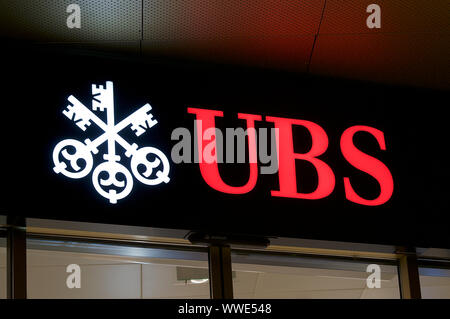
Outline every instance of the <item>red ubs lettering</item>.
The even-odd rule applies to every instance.
[[[321,199],[330,195],[334,191],[336,178],[330,166],[318,157],[328,149],[328,137],[324,129],[314,122],[304,120],[267,116],[265,120],[274,124],[278,131],[278,164],[279,190],[271,190],[271,196],[304,199]],[[340,148],[343,156],[347,162],[357,169],[366,173],[376,179],[380,186],[380,194],[374,199],[365,199],[358,195],[350,177],[343,177],[346,199],[357,204],[372,206],[382,205],[390,199],[393,193],[393,177],[386,165],[379,160],[363,152],[356,147],[353,142],[354,135],[359,132],[365,132],[371,134],[376,140],[381,150],[386,150],[384,133],[376,128],[360,125],[347,128],[343,133],[340,140]],[[255,121],[261,121],[262,117],[258,115],[238,113],[238,118],[246,120],[247,129],[251,128],[248,135],[248,153],[250,158],[250,174],[247,183],[242,186],[230,186],[223,181],[220,175],[217,161],[211,162],[200,161],[199,165],[202,177],[209,186],[218,191],[231,194],[242,194],[250,192],[256,185],[258,174],[257,161],[251,159],[256,159],[257,153],[255,130]],[[313,165],[317,173],[318,181],[316,189],[309,193],[298,193],[297,188],[295,161],[302,160],[307,161]],[[202,155],[204,144],[203,137],[205,131],[215,127],[215,117],[223,117],[223,112],[215,110],[188,108],[188,113],[195,114],[197,120],[202,121],[201,127],[197,127],[198,147],[198,153]],[[294,125],[302,126],[309,131],[312,139],[312,145],[309,151],[305,153],[294,153],[292,130]]]

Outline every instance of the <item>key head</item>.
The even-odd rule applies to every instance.
[[[144,147],[136,151],[136,152],[132,157],[130,165],[133,175],[142,183],[146,185],[157,185],[161,183],[168,183],[170,180],[169,176],[170,166],[169,162],[166,156],[158,149],[151,147]]]
[[[59,142],[55,147],[52,154],[54,166],[53,170],[58,174],[62,174],[70,178],[77,179],[85,177],[91,170],[93,166],[93,158],[90,151],[87,146],[78,140],[71,139],[67,139]]]
[[[125,198],[131,191],[133,187],[133,179],[131,174],[128,169],[118,162],[106,161],[97,166],[94,170],[92,176],[93,185],[97,192],[102,196],[108,199],[111,204],[116,204],[121,199]]]

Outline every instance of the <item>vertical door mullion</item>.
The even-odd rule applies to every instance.
[[[26,233],[24,220],[18,220],[16,219],[12,221],[8,220],[7,235],[7,299],[26,299],[27,293],[26,252]]]
[[[401,298],[404,299],[421,299],[421,293],[419,273],[417,258],[416,254],[415,249],[410,249],[402,248],[398,250],[399,256],[399,262],[398,266],[399,270],[399,275]]]
[[[210,294],[212,299],[232,299],[233,297],[232,269],[231,262],[231,250],[229,246],[214,245],[210,245],[208,251],[209,268],[210,280]]]

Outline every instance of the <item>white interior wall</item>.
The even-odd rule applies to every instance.
[[[207,268],[207,261],[196,261],[154,258],[141,258],[36,250],[28,250],[28,298],[209,298],[209,283],[194,284],[176,279],[176,266],[203,268]],[[382,287],[378,289],[367,289],[365,281],[367,273],[353,271],[292,267],[242,264],[233,264],[235,298],[399,298],[398,282],[395,274],[382,273]],[[422,294],[423,298],[450,298],[450,277],[421,276]],[[82,289],[69,289],[66,285],[66,266],[72,263],[80,264],[82,272]],[[6,248],[0,247],[0,298],[6,298]]]

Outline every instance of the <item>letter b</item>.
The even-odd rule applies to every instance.
[[[278,144],[279,182],[280,191],[271,190],[272,196],[306,199],[320,199],[328,196],[333,191],[335,184],[335,177],[331,168],[324,162],[316,157],[324,153],[328,146],[328,138],[324,130],[318,125],[310,121],[273,117],[267,117],[266,120],[274,123],[278,133],[277,140]],[[309,162],[315,167],[318,178],[317,188],[312,193],[298,193],[297,188],[295,160],[304,160]],[[294,152],[292,129],[293,124],[305,127],[311,135],[312,141],[311,149],[307,153],[301,154]]]

